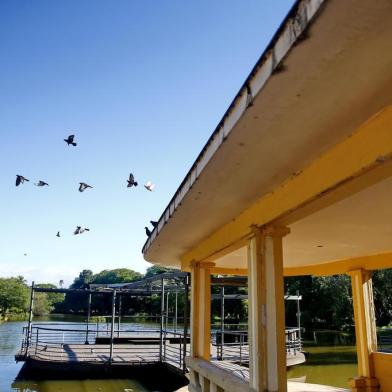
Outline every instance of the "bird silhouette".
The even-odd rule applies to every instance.
[[[127,181],[127,187],[138,186],[138,182],[136,182],[132,173],[130,173],[129,178]]]
[[[85,183],[81,182],[79,187],[79,192],[82,192],[88,188],[93,188],[93,187]]]
[[[19,185],[24,183],[26,181],[28,182],[29,180],[23,176],[21,175],[16,175],[16,186],[20,186]]]
[[[46,344],[43,349],[43,351],[47,351],[48,346]]]
[[[70,145],[77,146],[77,144],[78,143],[74,142],[74,139],[75,135],[69,135],[67,139],[65,139],[63,140],[67,143],[68,147]]]
[[[58,231],[56,235],[58,237],[60,237],[60,232]]]
[[[152,233],[147,226],[146,228],[145,226],[145,232],[148,237],[150,237]]]
[[[41,187],[45,186],[49,186],[49,184],[41,180],[39,180],[38,183],[35,183],[36,186]]]
[[[157,221],[153,221],[151,220],[150,222],[153,227],[156,228],[158,226],[158,222]]]
[[[144,186],[147,190],[152,191],[153,191],[153,190],[155,186],[156,185],[151,182],[151,181],[147,181],[147,182]]]
[[[80,233],[81,227],[82,226],[77,226],[73,234],[76,235]]]

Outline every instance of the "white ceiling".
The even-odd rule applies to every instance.
[[[291,230],[290,234],[283,239],[284,268],[318,264],[343,259],[388,252],[392,252],[392,176],[384,180],[349,197],[304,218],[289,226]],[[246,249],[242,248],[215,261],[216,266],[230,268],[246,268]]]

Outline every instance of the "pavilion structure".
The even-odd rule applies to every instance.
[[[392,267],[392,2],[388,0],[299,0],[294,5],[234,99],[160,218],[158,224],[142,249],[146,260],[191,272],[191,354],[187,361],[191,376],[190,391],[272,391],[301,390],[287,382],[285,361],[283,276],[347,274],[351,276],[359,375],[347,383],[352,391],[392,391],[392,354],[378,352],[372,290],[372,271]],[[220,369],[210,361],[210,287],[212,274],[248,276],[250,360],[248,381],[237,379],[226,370]]]

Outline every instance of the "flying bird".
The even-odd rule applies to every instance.
[[[60,232],[58,231],[56,235],[58,237],[60,237]]]
[[[39,180],[38,183],[35,183],[36,186],[41,187],[45,186],[49,186],[49,184],[41,180]]]
[[[77,146],[77,144],[78,143],[74,142],[74,139],[75,135],[69,135],[67,139],[65,139],[63,140],[67,143],[68,147],[70,145]]]
[[[81,234],[86,231],[90,231],[90,229],[86,228],[82,228],[81,226],[77,226],[74,232],[74,235]]]
[[[151,181],[147,181],[147,182],[144,186],[147,190],[152,191],[153,191],[153,190],[155,186],[156,185],[151,182]]]
[[[16,175],[16,186],[20,186],[19,185],[24,183],[25,181],[29,181],[28,179],[21,175]]]
[[[79,187],[79,192],[82,192],[88,188],[93,188],[93,187],[85,183],[81,182]]]
[[[150,237],[152,233],[147,226],[146,228],[145,226],[145,232],[148,237]]]
[[[136,182],[132,173],[130,173],[129,178],[127,181],[127,187],[138,186],[138,182]]]
[[[150,221],[151,225],[155,228],[157,227],[158,223],[157,221]]]

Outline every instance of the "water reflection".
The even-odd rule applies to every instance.
[[[12,383],[12,391],[25,392],[70,392],[68,391],[77,392],[149,392],[141,384],[135,381],[118,379],[114,380],[110,379],[110,380],[104,379],[106,380],[92,380],[72,381],[64,380],[32,382],[28,381],[16,381]]]
[[[355,346],[322,346],[318,347],[306,347],[304,348],[309,354],[305,363],[288,369],[288,378],[306,378],[307,383],[323,384],[337,387],[348,388],[348,378],[356,376],[357,372],[357,362]]]

